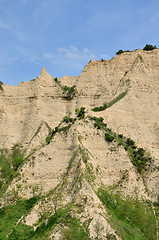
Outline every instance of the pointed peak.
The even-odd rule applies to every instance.
[[[43,67],[40,74],[38,78],[42,80],[43,81],[47,81],[47,83],[50,78],[52,81],[52,76],[48,73],[46,69]]]
[[[41,71],[40,76],[42,76],[48,74],[48,73],[45,68],[44,66]]]

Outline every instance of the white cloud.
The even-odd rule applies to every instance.
[[[68,48],[64,47],[59,47],[56,51],[52,52],[47,52],[43,53],[41,61],[43,61],[43,65],[48,66],[50,66],[51,69],[60,69],[59,73],[59,76],[69,75],[73,76],[74,75],[80,74],[80,73],[85,65],[91,60],[97,59],[97,58],[96,54],[89,49],[88,48],[84,48],[80,49],[75,46],[71,45]]]
[[[107,59],[109,58],[107,54],[96,54],[89,49],[87,48],[78,49],[78,48],[72,45],[71,45],[67,48],[63,47],[59,47],[55,52],[48,53],[50,52],[45,52],[42,56],[43,60],[46,64],[50,64],[55,67],[56,66],[60,66],[60,68],[62,68],[67,69],[71,71],[70,69],[81,69],[91,60],[102,59]]]
[[[45,59],[54,59],[54,55],[50,53],[44,53],[43,56]]]
[[[96,55],[87,48],[82,48],[84,49],[80,50],[74,46],[71,45],[69,48],[58,48],[58,53],[59,55],[64,57],[65,58],[71,60],[69,59],[76,60],[81,60],[85,61],[86,60],[95,59],[96,57]]]

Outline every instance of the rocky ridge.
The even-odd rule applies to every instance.
[[[156,207],[159,196],[158,188],[159,182],[159,110],[159,77],[159,49],[151,51],[138,50],[120,54],[110,60],[90,61],[85,67],[80,75],[76,77],[70,77],[66,76],[60,79],[50,76],[43,67],[39,77],[29,82],[22,82],[17,86],[8,86],[3,83],[0,92],[0,143],[1,149],[10,148],[15,143],[21,143],[20,148],[24,155],[24,161],[18,167],[15,175],[2,195],[2,207],[6,206],[21,199],[32,199],[38,196],[37,200],[29,211],[21,216],[16,223],[17,229],[9,229],[8,236],[19,234],[18,226],[24,225],[34,229],[32,240],[40,233],[43,223],[43,235],[37,239],[72,239],[68,229],[72,226],[71,218],[78,224],[78,232],[83,231],[82,237],[77,239],[136,239],[158,239],[158,217]],[[136,225],[134,219],[132,230],[129,234],[124,232],[124,226],[120,227],[115,221],[112,214],[113,208],[117,211],[123,200],[131,205],[129,197],[133,201],[146,206],[146,201],[150,204],[154,219],[153,232],[148,235]],[[56,217],[57,222],[49,228],[48,224]],[[126,216],[130,224],[132,220],[130,216]],[[150,211],[150,206],[146,211]],[[136,206],[134,202],[133,209]]]

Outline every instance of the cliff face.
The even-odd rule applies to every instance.
[[[159,80],[159,49],[151,51],[138,50],[118,55],[110,60],[90,61],[84,69],[80,76],[57,79],[49,75],[43,67],[39,77],[29,82],[22,82],[17,86],[8,86],[4,84],[0,90],[0,149],[10,148],[14,143],[20,143],[24,161],[19,164],[10,182],[5,181],[1,170],[2,184],[2,206],[9,204],[16,192],[15,203],[21,197],[29,199],[39,195],[38,200],[27,213],[23,214],[20,220],[15,223],[17,227],[17,234],[19,223],[28,226],[33,226],[35,230],[43,222],[46,228],[51,217],[55,216],[62,209],[67,208],[72,220],[78,219],[84,235],[75,239],[157,239],[158,235],[157,205],[159,194],[158,190],[159,181]],[[129,215],[125,217],[133,224],[132,232],[127,237],[123,226],[119,228],[119,225],[110,213],[113,208],[110,202],[114,201],[118,209],[120,205],[119,194],[121,201],[127,201],[129,197],[133,202],[143,201],[143,206],[148,200],[151,205],[151,211],[154,219],[153,232],[148,235],[138,227]],[[71,226],[71,220],[66,221],[67,217],[65,212],[62,220],[51,225],[53,227],[47,228],[45,237],[52,239],[73,239],[66,236]],[[14,235],[13,230],[10,230],[10,236]],[[33,239],[38,232],[34,231],[34,235]],[[42,218],[46,214],[46,219]]]

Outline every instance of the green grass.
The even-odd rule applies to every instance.
[[[37,136],[40,131],[43,124],[44,123],[41,123],[38,128],[37,130],[31,139],[30,142]]]
[[[159,229],[159,199],[158,202],[154,204],[154,208],[156,216],[156,218],[158,225],[158,231]]]
[[[9,185],[16,174],[18,169],[25,160],[23,151],[21,149],[21,145],[17,143],[18,144],[14,144],[10,150],[6,148],[7,149],[0,149],[0,188],[1,194],[5,191],[8,185]]]
[[[49,217],[47,223],[42,222],[36,229],[37,230],[33,231],[33,227],[28,226],[20,222],[16,227],[12,227],[12,230],[9,236],[9,238],[6,238],[6,231],[2,239],[6,239],[13,240],[17,239],[18,240],[33,240],[37,239],[44,240],[49,239],[50,231],[52,231],[57,224],[62,224],[68,227],[63,229],[62,230],[62,239],[66,239],[73,240],[77,239],[86,240],[90,240],[88,234],[85,230],[83,226],[78,219],[74,218],[69,214],[70,209],[69,205],[68,207],[59,209],[56,213]],[[10,228],[8,228],[9,232]]]
[[[116,103],[126,96],[127,92],[128,91],[125,91],[123,92],[114,99],[108,103],[108,108],[109,108]]]
[[[105,110],[105,109],[109,108],[116,103],[126,96],[127,92],[128,91],[125,91],[119,95],[114,99],[108,103],[104,103],[102,106],[93,108],[92,111],[97,112]]]
[[[15,226],[18,220],[23,216],[28,213],[28,212],[34,205],[37,202],[38,198],[39,197],[34,197],[28,200],[20,200],[15,203],[15,204],[4,207],[0,209],[0,239],[18,239],[14,237],[15,230]],[[14,238],[9,238],[5,237],[11,232],[13,233],[11,234]],[[29,228],[32,233],[33,228]],[[19,239],[23,239],[23,238],[19,238]],[[26,238],[24,238],[24,239],[28,239]],[[13,232],[12,231],[13,229]],[[24,233],[25,235],[25,232]]]
[[[16,204],[5,207],[0,210],[0,239],[4,240],[7,239],[13,240],[18,239],[20,240],[25,239],[33,239],[31,240],[38,239],[47,239],[50,229],[65,219],[65,216],[69,209],[70,208],[60,209],[53,215],[48,218],[48,221],[46,225],[43,221],[34,232],[33,228],[26,225],[21,222],[20,221],[16,227],[16,225],[17,221],[23,216],[27,214],[29,210],[33,207],[36,202],[38,198],[32,197],[34,198],[32,198],[28,200],[22,200],[17,202]],[[8,233],[9,237],[7,238]]]
[[[106,103],[105,102],[102,106],[96,107],[91,110],[95,112],[103,111],[108,108],[108,104]]]
[[[80,222],[77,218],[73,218],[69,215],[67,215],[65,220],[66,224],[66,226],[69,228],[63,230],[63,234],[62,239],[77,240],[77,239],[80,240],[90,240],[89,234],[85,231],[84,227],[82,226]]]
[[[150,205],[146,202],[135,201],[129,198],[125,200],[122,199],[119,194],[114,194],[105,190],[101,188],[99,188],[97,194],[99,198],[105,206],[109,215],[109,222],[123,240],[130,240],[128,239],[137,240],[155,240],[157,239],[156,232],[157,231],[156,226],[155,218],[152,210]]]

